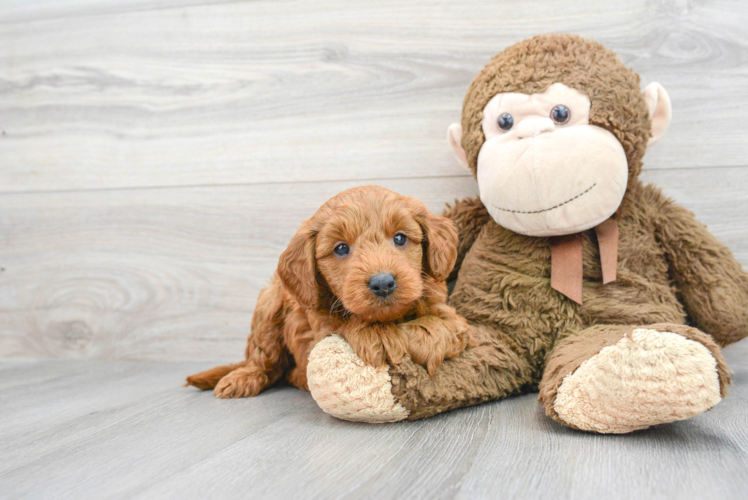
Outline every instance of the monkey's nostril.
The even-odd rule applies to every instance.
[[[370,278],[368,285],[369,289],[376,295],[380,297],[386,297],[394,291],[396,287],[396,280],[390,273],[380,273]]]

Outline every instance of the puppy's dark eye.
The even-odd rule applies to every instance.
[[[552,109],[551,113],[551,117],[553,121],[557,124],[563,125],[569,121],[571,114],[570,110],[566,106],[562,105],[557,105]]]
[[[500,129],[506,131],[510,130],[513,126],[514,122],[512,115],[508,113],[504,113],[499,116],[497,123]]]
[[[407,238],[404,234],[400,233],[399,233],[395,235],[393,240],[394,240],[395,245],[400,246],[404,246],[407,242]]]
[[[350,250],[347,244],[343,243],[339,243],[334,249],[334,253],[339,256],[344,256],[348,254]]]

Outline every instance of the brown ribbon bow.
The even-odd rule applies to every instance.
[[[551,238],[551,287],[576,302],[582,305],[583,263],[582,233]],[[600,253],[603,281],[603,285],[616,280],[617,270],[619,232],[616,218],[612,217],[595,227]]]

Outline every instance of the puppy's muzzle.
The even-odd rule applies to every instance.
[[[370,278],[368,285],[369,289],[377,296],[383,298],[388,296],[393,293],[397,285],[394,277],[388,273],[379,273]]]

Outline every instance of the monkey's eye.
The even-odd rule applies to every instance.
[[[508,113],[504,113],[499,116],[497,121],[498,125],[501,130],[506,131],[510,130],[513,126],[514,121],[512,115]]]
[[[553,121],[557,124],[561,125],[565,124],[569,121],[571,114],[570,110],[566,106],[562,105],[557,105],[552,109],[551,113],[551,117]]]
[[[343,256],[347,255],[350,251],[348,245],[344,243],[339,243],[334,249],[334,253],[339,256]]]
[[[394,236],[393,240],[396,246],[404,246],[407,242],[407,238],[404,234],[400,233],[398,233]]]

